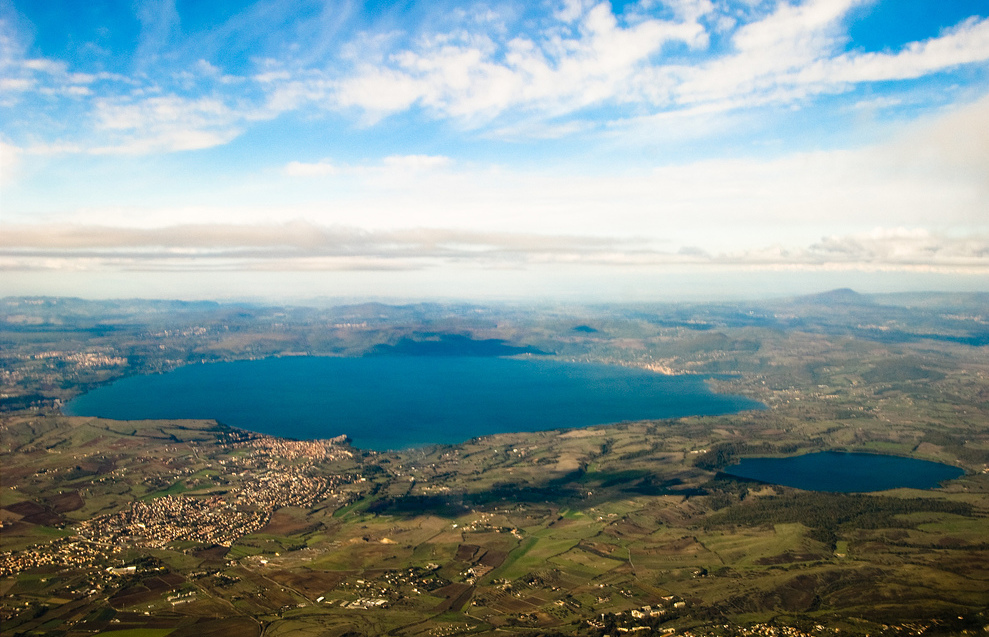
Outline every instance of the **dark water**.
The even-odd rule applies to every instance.
[[[956,478],[964,473],[962,469],[941,463],[902,457],[863,453],[822,452],[787,458],[745,458],[738,464],[725,468],[723,472],[734,476],[808,490],[832,492],[871,492],[903,487],[926,489],[937,487],[940,482]]]
[[[66,406],[65,413],[118,419],[211,418],[232,426],[268,434],[303,439],[349,435],[356,447],[379,450],[404,448],[434,443],[455,443],[488,434],[588,426],[622,421],[730,413],[764,406],[745,397],[713,394],[699,376],[665,376],[641,370],[610,366],[484,357],[377,356],[360,358],[298,357],[192,365],[161,375],[130,377],[76,398]]]

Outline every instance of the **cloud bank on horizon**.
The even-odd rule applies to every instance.
[[[658,273],[670,267],[931,272],[985,280],[989,266],[989,5],[980,0],[684,0],[505,2],[339,2],[268,0],[200,3],[182,0],[35,3],[0,0],[0,265],[6,280],[45,284],[39,273],[79,272],[106,286],[114,273],[209,272],[371,272],[515,269],[539,277],[542,269],[562,264],[598,270],[618,267]]]

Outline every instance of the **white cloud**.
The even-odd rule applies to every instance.
[[[562,0],[554,12],[554,17],[561,22],[566,23],[571,23],[577,21],[585,12],[590,3],[585,0]]]
[[[876,111],[893,108],[902,105],[904,102],[900,97],[877,97],[858,101],[853,106],[854,109],[869,111]]]
[[[684,111],[705,104],[709,113],[769,104],[793,104],[824,93],[842,93],[861,83],[910,79],[989,59],[989,20],[971,19],[929,40],[909,44],[899,51],[879,53],[845,52],[845,20],[849,11],[868,0],[812,0],[798,4],[781,0],[770,14],[739,25],[706,0],[675,3],[675,22],[644,17],[622,27],[606,2],[590,6],[577,1],[565,3],[554,16],[559,22],[546,24],[533,34],[506,34],[453,31],[420,37],[414,46],[367,58],[348,76],[339,81],[334,98],[339,105],[364,109],[370,123],[391,113],[422,106],[438,118],[452,118],[470,127],[480,128],[501,117],[545,122],[547,118],[568,117],[589,106],[626,105],[654,113]],[[727,53],[703,55],[689,63],[669,60],[663,53],[665,45],[678,42],[699,50],[707,47],[709,35],[704,23],[714,31],[736,29],[729,35],[732,47]],[[516,122],[497,127],[506,130],[536,130],[541,127]]]
[[[448,166],[451,162],[449,158],[444,156],[416,155],[394,155],[384,158],[383,164],[388,167],[414,171],[422,171],[433,170]]]
[[[343,107],[358,106],[372,114],[391,113],[407,109],[423,96],[424,90],[422,83],[411,77],[398,71],[373,67],[366,67],[354,77],[343,80],[340,84],[335,96],[336,101]]]
[[[156,62],[162,53],[169,50],[169,45],[174,37],[178,34],[180,19],[174,0],[145,0],[135,5],[137,17],[141,26],[138,46],[135,55],[136,60],[139,65],[143,65]]]
[[[938,117],[915,122],[892,149],[901,162],[917,164],[919,170],[936,170],[947,178],[968,178],[981,192],[984,200],[989,200],[989,128],[986,124],[989,119],[989,94],[977,101],[957,107]],[[982,215],[981,220],[983,225],[989,224],[989,217]]]
[[[971,267],[983,269],[989,267],[989,237],[976,235],[953,237],[936,234],[922,228],[878,228],[868,233],[846,236],[828,236],[807,249],[805,257],[813,262],[825,262],[876,264],[888,266]]]
[[[308,163],[293,161],[287,164],[284,168],[284,173],[291,176],[304,177],[317,177],[337,174],[339,170],[335,165],[330,162],[325,161],[314,163]]]
[[[847,54],[807,69],[801,75],[805,81],[836,83],[843,82],[851,83],[911,79],[959,65],[985,61],[989,58],[989,19],[980,20],[970,19],[949,32],[925,41],[912,43],[897,53],[873,53]]]
[[[830,54],[841,42],[840,21],[847,11],[863,0],[813,0],[798,6],[782,1],[773,13],[763,19],[741,26],[732,37],[734,52],[698,66],[674,68],[657,67],[651,75],[660,79],[674,77],[673,101],[681,106],[702,102],[733,102],[748,100],[758,96],[764,99],[789,101],[792,97],[786,87],[793,84],[790,75]]]
[[[97,201],[75,204],[50,219],[95,225],[132,225],[142,218],[150,225],[169,223],[269,223],[288,218],[301,218],[322,226],[360,226],[377,232],[397,227],[442,227],[474,232],[557,234],[563,229],[575,235],[633,238],[646,242],[669,241],[673,247],[695,246],[712,253],[732,253],[756,245],[807,245],[839,229],[844,234],[900,225],[943,232],[951,228],[963,233],[989,232],[985,210],[989,169],[989,134],[981,124],[989,114],[989,97],[942,117],[922,123],[893,143],[852,150],[794,152],[767,159],[731,158],[603,172],[595,167],[581,171],[549,164],[527,168],[452,159],[438,155],[397,155],[378,160],[348,162],[329,157],[314,162],[294,161],[282,165],[278,173],[223,192],[197,191],[170,196],[171,207],[136,201],[112,209]],[[40,149],[27,148],[24,155],[40,153]]]
[[[371,231],[349,227],[325,227],[298,221],[286,224],[248,225],[197,224],[144,229],[94,226],[6,226],[0,236],[0,270],[121,270],[186,271],[235,270],[261,271],[362,270],[440,268],[452,265],[484,268],[523,267],[535,269],[560,264],[654,269],[681,266],[817,269],[897,270],[954,273],[989,273],[989,235],[950,237],[921,229],[881,228],[859,235],[828,236],[808,246],[778,244],[714,254],[691,246],[675,251],[658,249],[634,240],[600,237],[468,231],[438,228],[414,228]]]
[[[62,62],[56,62],[49,59],[27,59],[22,62],[22,67],[25,69],[44,72],[53,75],[61,75],[66,73],[66,64]]]
[[[483,233],[449,229],[417,228],[371,231],[348,227],[325,227],[297,221],[285,224],[235,225],[203,224],[145,228],[68,225],[21,226],[7,225],[0,237],[0,256],[9,263],[63,265],[69,267],[90,264],[100,267],[142,263],[148,266],[201,262],[235,263],[240,267],[281,269],[286,267],[336,269],[363,264],[375,269],[389,263],[391,268],[422,267],[422,260],[497,262],[566,261],[597,255],[610,261],[633,243],[611,239],[552,235],[530,235],[515,233]]]
[[[84,148],[76,144],[66,143],[57,143],[53,144],[36,144],[22,150],[25,154],[43,156],[53,156],[69,154],[75,154],[84,152]]]
[[[923,228],[885,228],[880,227],[867,232],[844,235],[828,235],[807,246],[778,244],[737,251],[724,252],[713,256],[703,253],[695,262],[735,266],[806,269],[811,268],[903,271],[978,274],[989,273],[989,235],[982,234],[953,236],[932,232]]]
[[[336,98],[342,106],[357,106],[380,116],[419,104],[441,117],[452,117],[468,123],[487,121],[514,107],[534,108],[558,114],[614,99],[626,101],[630,78],[669,42],[682,42],[694,48],[706,44],[706,31],[697,21],[700,11],[685,11],[691,18],[674,22],[649,18],[622,28],[606,2],[587,7],[577,2],[568,4],[555,15],[561,22],[549,24],[533,36],[515,34],[507,40],[495,40],[491,35],[461,31],[422,37],[414,48],[397,51],[379,62],[360,65],[355,75],[340,81]]]
[[[22,149],[10,144],[0,141],[0,185],[6,184],[13,181],[21,162]]]
[[[913,79],[989,59],[989,20],[970,19],[932,39],[882,53],[845,52],[848,12],[868,0],[817,0],[758,3],[743,11],[709,0],[679,0],[661,3],[668,20],[654,17],[660,5],[650,0],[629,6],[617,17],[607,2],[559,2],[556,11],[533,17],[486,11],[456,11],[403,32],[388,30],[363,32],[346,43],[334,29],[333,46],[324,42],[308,53],[295,46],[293,55],[258,56],[241,75],[229,74],[180,41],[179,17],[171,0],[141,4],[139,15],[142,26],[136,71],[127,77],[109,73],[82,73],[62,61],[31,56],[11,23],[0,24],[0,106],[31,106],[13,113],[20,129],[33,128],[38,139],[14,139],[20,145],[50,144],[98,152],[149,153],[207,148],[229,142],[256,121],[269,120],[288,112],[343,111],[367,127],[392,113],[418,111],[498,139],[558,138],[631,118],[641,127],[662,121],[648,118],[681,113],[709,119],[731,111],[762,105],[801,104],[820,94],[845,92],[862,83]],[[229,38],[248,25],[242,16],[220,30]],[[713,34],[730,45],[722,52],[707,49]],[[42,122],[56,118],[64,129],[48,133]],[[186,55],[188,64],[163,68]]]
[[[0,78],[0,90],[5,93],[22,92],[30,90],[36,86],[34,80],[26,78]]]
[[[418,177],[424,173],[437,171],[451,166],[451,159],[445,156],[423,155],[393,155],[383,158],[380,162],[355,165],[337,164],[327,160],[311,163],[292,161],[285,165],[283,172],[287,175],[297,177],[321,177],[342,174],[352,178],[360,178],[378,181],[393,182],[402,177]]]
[[[13,107],[11,130],[31,130],[30,138],[10,138],[20,146],[57,146],[82,152],[140,154],[200,149],[226,144],[255,123],[288,114],[340,110],[367,127],[392,114],[411,110],[479,132],[484,137],[516,140],[561,138],[603,128],[635,134],[654,125],[654,135],[703,136],[710,131],[703,122],[725,119],[730,112],[762,105],[800,105],[820,94],[845,92],[863,83],[912,79],[989,59],[989,20],[970,19],[928,40],[883,53],[845,52],[848,12],[867,0],[781,0],[739,11],[709,0],[679,0],[662,3],[668,19],[656,19],[657,2],[643,1],[616,17],[608,3],[575,1],[557,4],[557,12],[531,18],[480,10],[455,12],[412,28],[431,26],[432,31],[372,31],[358,35],[332,49],[318,46],[324,57],[257,57],[241,75],[233,75],[196,55],[186,66],[159,73],[136,71],[129,78],[109,73],[80,73],[62,61],[30,56],[10,24],[0,25],[0,106]],[[177,46],[178,18],[171,0],[142,5],[141,70],[158,55],[154,50]],[[707,50],[713,33],[730,44],[723,53]]]
[[[136,100],[119,100],[99,99],[95,105],[96,128],[111,133],[107,145],[90,148],[90,152],[97,154],[143,154],[153,152],[168,152],[208,148],[229,142],[240,133],[240,115],[216,98],[187,99],[174,96],[162,96]]]

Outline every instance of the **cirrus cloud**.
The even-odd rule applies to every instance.
[[[679,112],[707,119],[720,112],[771,105],[806,105],[817,96],[839,94],[879,82],[907,81],[989,61],[989,19],[969,18],[937,36],[883,52],[846,51],[848,15],[866,0],[779,0],[741,9],[729,3],[694,0],[663,3],[640,2],[617,14],[608,2],[564,4],[561,10],[523,19],[512,15],[480,18],[484,10],[454,12],[441,21],[407,25],[401,34],[376,25],[303,56],[257,55],[247,68],[234,71],[198,55],[216,55],[217,41],[177,43],[175,7],[163,11],[160,25],[142,12],[147,33],[141,44],[140,64],[129,73],[75,70],[73,61],[33,56],[11,20],[0,20],[0,84],[12,131],[32,129],[34,138],[11,139],[20,146],[43,144],[100,153],[145,154],[202,149],[226,144],[256,124],[292,113],[357,113],[353,123],[367,127],[390,115],[406,112],[491,135],[536,140],[581,134],[629,119]],[[219,32],[232,42],[253,37],[244,22],[234,20]],[[151,72],[171,57],[183,60],[174,68]]]

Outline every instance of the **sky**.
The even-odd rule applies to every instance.
[[[183,298],[404,298],[651,300],[783,295],[847,286],[866,292],[936,289],[989,291],[989,3],[984,0],[650,0],[514,2],[247,0],[0,1],[0,295]]]

